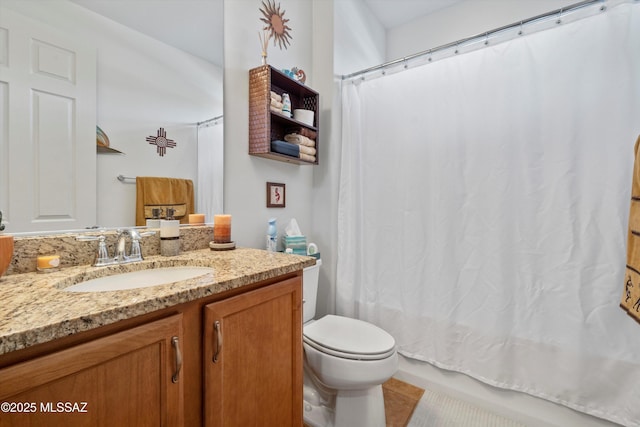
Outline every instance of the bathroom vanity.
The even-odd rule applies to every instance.
[[[231,251],[194,250],[172,258],[150,257],[127,268],[147,268],[152,263],[187,263],[214,267],[214,273],[197,278],[153,287],[119,291],[73,293],[59,287],[69,285],[69,278],[94,272],[96,267],[72,267],[48,274],[29,273],[9,275],[0,279],[0,386],[0,426],[56,426],[97,425],[186,426],[258,425],[302,426],[302,269],[316,262],[311,258],[241,248]]]

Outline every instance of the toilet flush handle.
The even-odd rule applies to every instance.
[[[216,343],[215,346],[216,350],[214,354],[212,359],[214,363],[217,363],[220,354],[222,349],[222,337],[220,321],[215,321],[214,323],[214,327],[216,339]]]

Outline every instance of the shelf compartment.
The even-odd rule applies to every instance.
[[[304,165],[311,165],[318,164],[319,152],[319,130],[317,125],[319,121],[319,94],[310,88],[290,78],[278,70],[268,65],[264,65],[253,69],[249,71],[249,154],[275,160]],[[309,162],[301,159],[272,152],[270,146],[271,140],[284,140],[285,133],[300,127],[306,128],[316,132],[316,162]],[[270,110],[271,90],[280,95],[287,92],[290,97],[292,110],[302,108],[314,111],[314,125],[310,126],[294,119]]]

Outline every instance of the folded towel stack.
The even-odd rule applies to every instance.
[[[305,161],[314,163],[316,160],[315,153],[315,149],[310,147],[305,147],[300,145],[279,140],[271,141],[271,150],[274,152],[290,156],[299,158]],[[308,150],[307,152],[301,151],[304,149],[309,150],[313,150],[313,154],[308,154]]]
[[[309,140],[308,138],[298,135],[294,135],[290,134],[285,136],[285,141],[299,146],[299,150],[300,152],[308,155],[315,156],[316,152],[315,145],[315,141]]]
[[[275,140],[271,142],[271,151],[293,157],[296,157],[307,162],[315,163],[316,159],[315,152],[316,154],[316,149],[312,147],[305,147],[304,145],[294,144],[285,141]]]
[[[312,130],[305,127],[294,127],[296,128],[291,128],[286,131],[286,134],[298,134],[306,137],[315,141],[317,137],[317,132]]]
[[[289,143],[294,144],[299,146],[300,158],[310,162],[316,162],[316,155],[317,151],[315,147],[316,145],[316,141],[307,136],[305,136],[299,133],[290,133],[284,136],[285,141]]]
[[[285,141],[296,144],[308,147],[315,147],[316,143],[315,140],[313,140],[305,136],[304,136],[294,133],[290,134],[288,134],[284,136]]]
[[[283,110],[282,96],[271,90],[270,94],[271,98],[270,103],[270,110],[281,114],[283,113],[282,108]]]

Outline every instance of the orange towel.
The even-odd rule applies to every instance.
[[[180,223],[188,223],[188,214],[194,213],[194,193],[192,180],[175,178],[153,177],[136,177],[136,225],[141,226],[146,225],[146,218],[152,218],[152,208],[161,208],[161,218],[166,218],[166,209],[171,208],[175,209],[174,218],[180,220]]]
[[[640,155],[639,151],[640,141],[640,136],[635,145],[634,151],[635,157],[632,186],[631,199],[627,245],[627,260],[625,278],[624,291],[621,300],[621,307],[626,310],[628,314],[640,322]]]

